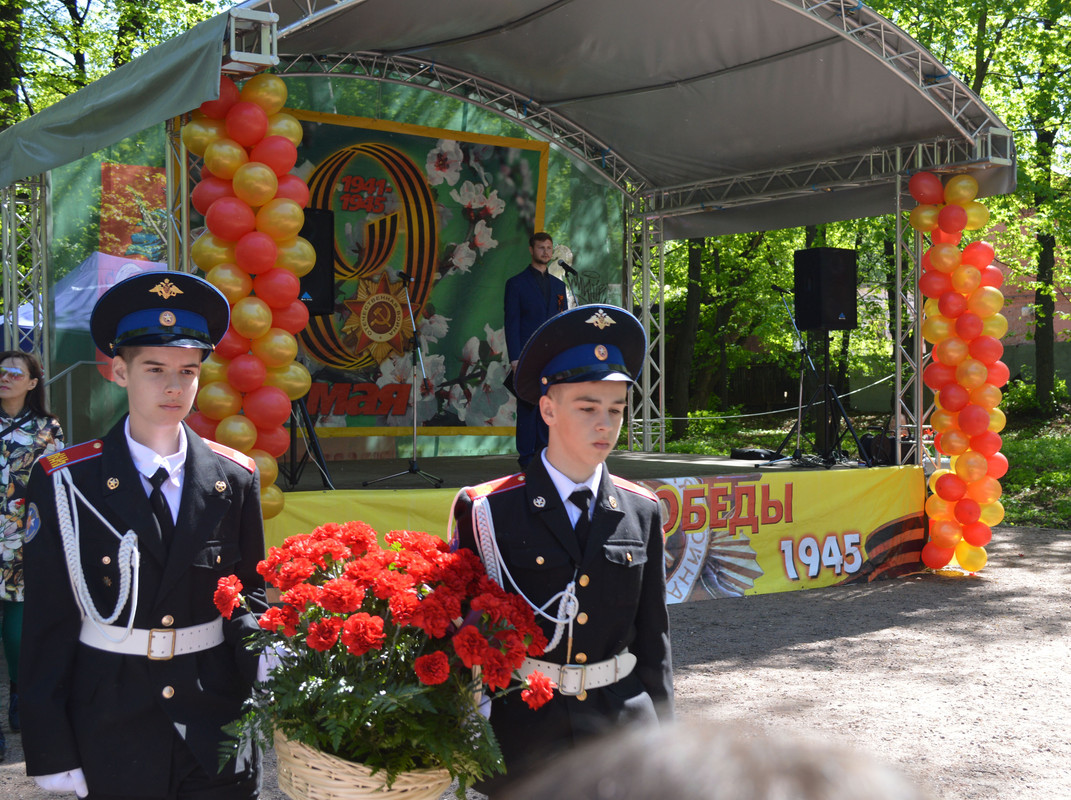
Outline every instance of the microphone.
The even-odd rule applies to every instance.
[[[578,277],[578,272],[570,265],[563,260],[559,260],[558,263],[564,270],[568,274],[574,277]]]
[[[776,291],[783,294],[787,294],[791,293],[791,291],[781,287],[776,284],[770,283],[771,287]]]
[[[409,282],[414,282],[415,278],[406,272],[399,272],[398,275],[402,278]]]

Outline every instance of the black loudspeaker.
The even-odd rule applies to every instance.
[[[300,235],[309,241],[315,251],[316,256],[314,268],[300,279],[301,285],[300,298],[305,304],[311,316],[331,315],[334,311],[334,228],[333,211],[326,209],[305,208],[305,220]]]
[[[858,327],[857,310],[857,254],[855,250],[832,248],[814,248],[794,251],[794,293],[796,322],[799,330],[846,330]]]

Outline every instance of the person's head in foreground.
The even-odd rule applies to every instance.
[[[540,412],[549,429],[548,459],[556,468],[578,483],[586,480],[607,457],[616,444],[627,404],[628,390],[640,370],[646,349],[646,338],[639,320],[625,310],[610,305],[585,305],[568,310],[547,321],[529,339],[518,362],[515,384],[518,397],[539,406]]]

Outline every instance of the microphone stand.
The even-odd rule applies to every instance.
[[[407,273],[400,273],[405,281],[403,285],[408,310],[413,327],[413,335],[411,343],[412,353],[411,405],[412,409],[412,456],[407,470],[390,475],[363,482],[362,486],[367,486],[384,481],[411,474],[418,475],[437,488],[441,487],[444,480],[419,469],[417,461],[417,368],[419,364],[421,379],[421,386],[427,383],[426,371],[423,363],[416,320],[412,309],[408,284],[413,280]]]

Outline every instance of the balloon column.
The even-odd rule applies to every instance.
[[[260,469],[263,518],[275,517],[283,508],[285,498],[275,483],[278,473],[277,459],[287,451],[290,437],[284,424],[290,417],[292,402],[306,395],[312,382],[308,370],[295,360],[298,350],[296,335],[308,325],[309,312],[300,298],[300,278],[314,267],[315,253],[311,244],[300,236],[309,195],[308,184],[290,172],[296,161],[303,128],[294,117],[282,111],[288,92],[281,78],[265,73],[249,78],[240,89],[226,76],[221,79],[220,99],[203,103],[180,132],[188,152],[203,159],[201,178],[191,192],[191,204],[205,219],[206,231],[191,245],[192,260],[231,303],[231,326],[214,352],[203,364],[196,411],[187,420],[197,433],[252,456]]]
[[[989,210],[975,199],[979,187],[973,176],[957,173],[944,183],[934,173],[918,172],[909,179],[909,193],[920,204],[910,211],[909,225],[930,237],[931,246],[923,255],[919,287],[925,299],[922,327],[923,338],[932,346],[932,361],[923,371],[923,381],[935,394],[934,409],[930,418],[936,451],[949,457],[949,468],[937,469],[930,477],[926,511],[929,521],[929,539],[922,552],[923,563],[934,570],[946,566],[954,559],[968,572],[980,570],[987,562],[985,546],[991,539],[991,527],[1000,523],[1004,516],[999,479],[1007,472],[1008,460],[1000,453],[1005,416],[998,406],[1010,371],[1000,359],[1004,350],[1000,340],[1009,326],[1001,312],[1003,273],[994,263],[994,247],[983,241],[973,241],[960,248],[963,232],[982,229],[988,222]]]

